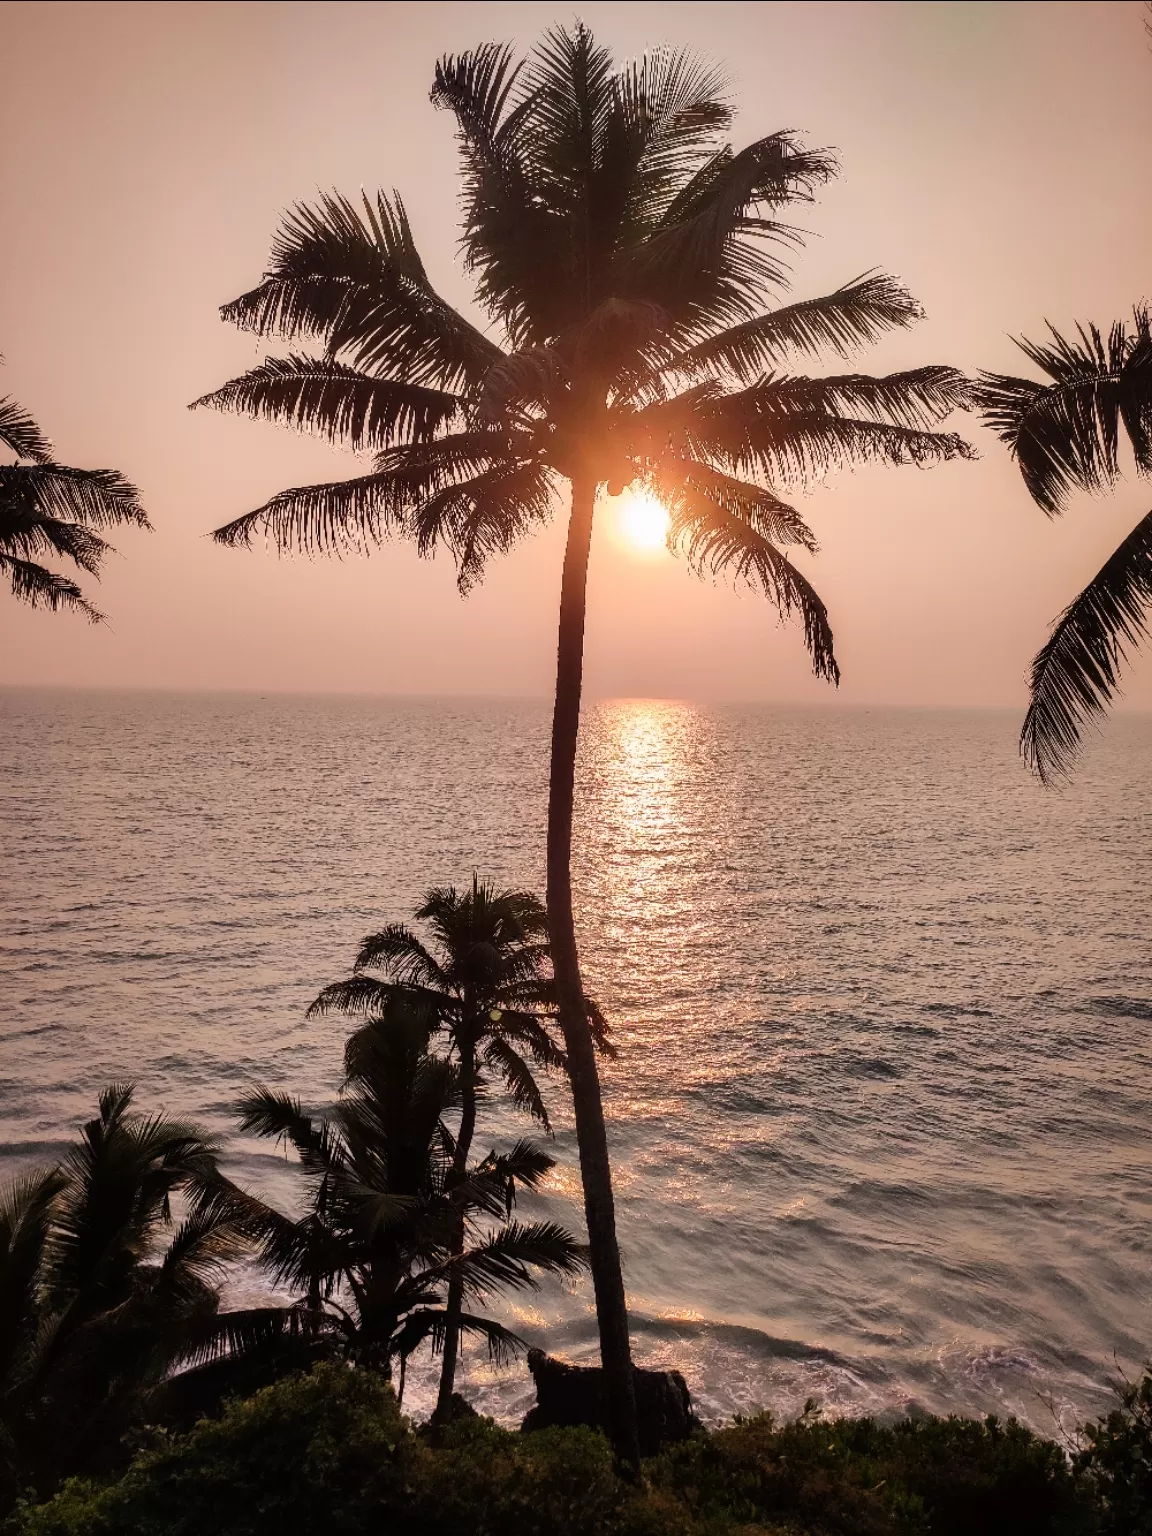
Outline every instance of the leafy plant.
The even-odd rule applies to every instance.
[[[1152,1372],[1146,1370],[1140,1381],[1118,1383],[1119,1405],[1102,1419],[1081,1427],[1081,1445],[1073,1460],[1074,1472],[1091,1490],[1102,1509],[1101,1536],[1145,1536],[1152,1531]]]

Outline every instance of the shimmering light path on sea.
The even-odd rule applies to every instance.
[[[1152,963],[1147,930],[1152,901],[1152,720],[1116,719],[1068,791],[1045,796],[1018,765],[1012,715],[727,707],[621,700],[588,711],[582,761],[577,876],[587,978],[614,1021],[621,1052],[608,1086],[627,1277],[642,1356],[679,1364],[711,1417],[760,1405],[791,1412],[812,1394],[832,1409],[1017,1411],[1044,1430],[1104,1407],[1115,1362],[1132,1370],[1152,1345]],[[56,1154],[107,1079],[136,1078],[146,1102],[194,1111],[229,1138],[237,1174],[287,1203],[293,1182],[282,1160],[232,1134],[229,1105],[251,1080],[285,1083],[319,1106],[339,1080],[340,1024],[302,1020],[319,986],[344,974],[363,932],[410,911],[425,884],[481,874],[541,887],[547,707],[533,703],[7,691],[2,695],[0,1114],[5,1168]],[[546,1289],[514,1309],[520,1330],[577,1358],[594,1347],[588,1293]],[[491,1410],[515,1417],[529,1394],[523,1373],[501,1374],[474,1360],[470,1387]],[[574,1145],[562,1116],[556,1176],[542,1206],[575,1223]]]

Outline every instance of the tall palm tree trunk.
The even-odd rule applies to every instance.
[[[446,1306],[445,1329],[442,1367],[434,1418],[445,1421],[449,1415],[459,1354],[460,1321],[463,1307],[463,1279],[455,1274],[450,1278]],[[476,1121],[476,1056],[474,1046],[461,1044],[461,1116],[450,1175],[453,1190],[464,1182]],[[461,1205],[452,1212],[451,1251],[455,1258],[464,1252],[465,1228],[464,1211]],[[466,1003],[465,1014],[469,1011]]]
[[[612,1438],[618,1456],[633,1467],[639,1464],[635,1398],[625,1294],[616,1231],[607,1136],[593,1039],[587,1015],[575,933],[571,883],[571,854],[575,763],[581,701],[587,574],[597,484],[591,476],[575,475],[572,481],[572,504],[561,589],[556,690],[552,739],[547,836],[547,905],[549,932],[560,1017],[569,1063],[603,1369]]]

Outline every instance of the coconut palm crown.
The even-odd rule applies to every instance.
[[[81,1469],[114,1447],[171,1368],[223,1327],[218,1288],[225,1264],[241,1252],[245,1235],[229,1212],[199,1206],[199,1196],[217,1182],[217,1145],[196,1126],[161,1114],[146,1116],[134,1111],[132,1086],[119,1083],[101,1093],[97,1112],[59,1167],[27,1173],[0,1190],[0,1511],[24,1479],[48,1488],[59,1475]],[[173,1199],[185,1201],[183,1219],[174,1218]]]
[[[1139,475],[1152,475],[1152,319],[1146,306],[1135,309],[1132,323],[1116,322],[1106,335],[1091,323],[1069,338],[1051,327],[1047,343],[1017,342],[1045,380],[984,374],[977,393],[984,420],[1009,447],[1032,499],[1051,517],[1060,514],[1073,490],[1097,493],[1113,488],[1121,474],[1119,452],[1123,428]],[[1083,725],[1101,715],[1115,694],[1128,649],[1145,639],[1152,600],[1152,512],[1145,514],[1058,620],[1032,665],[1030,702],[1021,733],[1022,753],[1044,783],[1066,775],[1079,751]]]
[[[552,1034],[557,1025],[555,988],[550,971],[546,910],[530,892],[500,889],[473,876],[471,888],[432,887],[414,915],[425,928],[427,942],[405,923],[394,923],[364,939],[351,978],[326,987],[309,1009],[309,1017],[332,1013],[388,1016],[390,1004],[407,1001],[419,1005],[445,1036],[458,1074],[460,1111],[447,1183],[450,1194],[465,1187],[478,1108],[490,1077],[500,1082],[511,1100],[550,1132],[550,1116],[534,1069],[564,1069],[565,1053]],[[448,1290],[438,1413],[450,1412],[458,1355],[464,1274],[456,1272]],[[587,1000],[588,1018],[600,1050],[612,1054],[605,1021],[595,1002]],[[454,1225],[453,1252],[463,1252],[465,1213],[461,1205]]]
[[[398,193],[355,201],[335,193],[291,211],[280,226],[264,281],[222,309],[238,327],[305,347],[270,359],[197,402],[318,432],[373,456],[371,471],[346,481],[287,490],[216,531],[222,544],[246,545],[261,531],[280,548],[319,552],[366,548],[390,534],[408,536],[425,555],[445,545],[455,557],[462,591],[479,579],[487,561],[551,519],[569,488],[568,536],[562,577],[547,835],[547,907],[556,989],[572,1087],[597,1312],[616,1446],[626,1461],[637,1462],[630,1350],[599,1077],[579,967],[570,877],[574,771],[579,722],[588,557],[598,491],[640,487],[669,510],[669,544],[699,572],[728,573],[759,588],[781,615],[798,616],[816,674],[835,682],[839,675],[827,609],[789,551],[814,552],[815,535],[785,494],[836,467],[873,463],[928,465],[970,453],[959,436],[936,428],[966,397],[966,381],[951,367],[923,367],[878,378],[850,371],[816,378],[788,370],[791,360],[825,354],[840,358],[921,316],[917,302],[895,279],[871,272],[822,297],[784,304],[788,252],[802,243],[789,215],[835,173],[834,157],[779,131],[736,151],[726,139],[733,113],[717,71],[682,52],[661,48],[620,69],[584,26],[550,31],[525,63],[497,44],[441,59],[431,100],[455,116],[463,174],[462,255],[486,329],[455,310],[433,288]]]
[[[77,582],[42,565],[43,558],[62,557],[97,578],[111,546],[97,530],[125,524],[150,528],[137,491],[118,471],[76,469],[55,462],[52,445],[31,417],[12,397],[0,398],[0,446],[14,454],[17,462],[0,465],[0,575],[6,576],[14,595],[32,606],[73,610],[98,623],[103,616],[85,597]]]

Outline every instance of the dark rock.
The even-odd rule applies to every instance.
[[[430,1426],[434,1427],[456,1422],[462,1419],[478,1418],[479,1414],[472,1404],[459,1393],[453,1392],[449,1400],[446,1412],[442,1413],[439,1408],[434,1410],[428,1422]]]
[[[526,1416],[521,1427],[526,1432],[547,1427],[586,1426],[608,1428],[602,1368],[569,1365],[535,1349],[528,1352],[527,1362],[536,1387],[537,1403]],[[640,1452],[643,1457],[656,1454],[662,1446],[685,1439],[701,1425],[692,1411],[690,1394],[683,1376],[678,1371],[657,1371],[634,1367]]]

